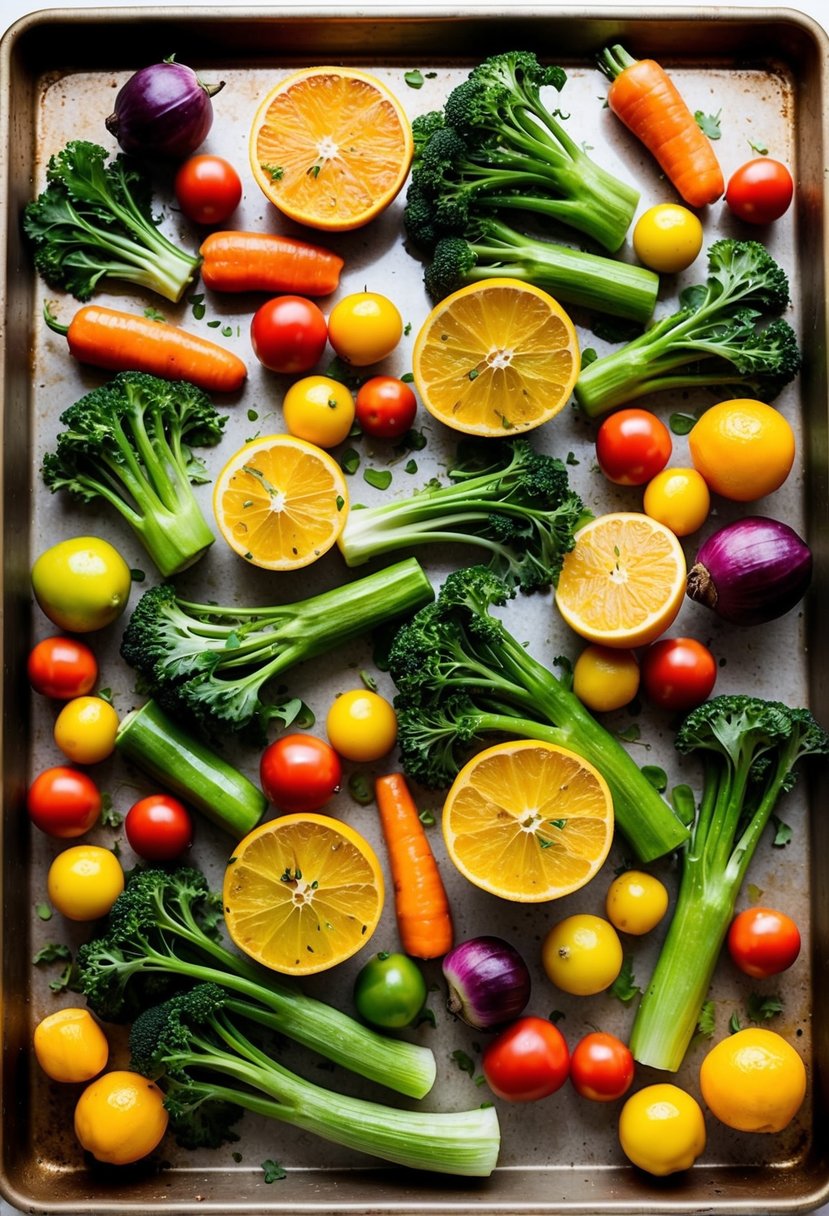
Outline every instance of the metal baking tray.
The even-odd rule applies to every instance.
[[[594,147],[594,157],[640,187],[643,207],[673,197],[650,159],[603,108],[604,84],[594,54],[615,39],[639,56],[653,55],[675,74],[692,107],[721,114],[720,160],[727,172],[750,157],[752,141],[795,167],[795,206],[764,238],[790,273],[795,295],[792,317],[806,354],[803,372],[778,401],[799,435],[797,469],[766,508],[804,531],[816,556],[816,578],[805,604],[778,623],[747,631],[717,625],[706,611],[687,602],[673,632],[691,632],[709,642],[722,661],[718,689],[794,698],[829,720],[829,541],[829,454],[826,291],[827,233],[824,168],[829,162],[829,45],[818,25],[792,10],[668,8],[650,16],[639,10],[524,5],[459,12],[448,6],[363,6],[333,8],[53,9],[22,19],[7,33],[0,48],[0,320],[2,336],[2,861],[2,1043],[0,1191],[21,1210],[69,1213],[182,1212],[496,1214],[809,1211],[829,1199],[829,1018],[829,916],[827,778],[815,769],[780,809],[794,834],[785,850],[761,845],[749,881],[796,915],[805,933],[805,951],[778,985],[786,1004],[776,1024],[802,1051],[810,1079],[807,1103],[786,1133],[769,1137],[730,1133],[708,1116],[708,1149],[693,1170],[660,1182],[634,1171],[623,1158],[614,1130],[619,1107],[581,1102],[568,1086],[540,1104],[499,1109],[503,1135],[500,1166],[490,1179],[471,1181],[390,1169],[285,1128],[245,1120],[241,1142],[213,1152],[189,1155],[167,1141],[150,1162],[116,1171],[90,1168],[70,1131],[76,1089],[50,1084],[32,1061],[31,1032],[40,1016],[72,998],[49,991],[50,971],[32,967],[32,953],[48,938],[79,944],[85,932],[35,915],[56,843],[29,829],[23,795],[34,771],[56,761],[51,708],[30,694],[25,671],[27,649],[50,628],[30,597],[29,569],[36,554],[58,537],[96,531],[119,545],[132,566],[148,569],[142,553],[115,521],[44,493],[37,467],[62,409],[103,377],[74,363],[40,319],[43,300],[55,297],[36,279],[20,233],[20,211],[41,185],[47,158],[70,137],[92,138],[117,151],[102,125],[118,87],[134,69],[172,53],[208,78],[228,81],[214,103],[216,121],[204,149],[227,155],[243,173],[246,194],[233,225],[281,229],[247,170],[246,136],[257,100],[277,75],[302,64],[343,62],[372,69],[389,83],[413,115],[437,106],[460,74],[486,54],[522,45],[569,70],[564,103],[575,137]],[[625,1035],[633,1011],[607,995],[585,1003],[555,992],[538,968],[538,944],[551,923],[573,910],[602,911],[604,879],[553,906],[506,905],[452,877],[436,829],[431,838],[450,887],[458,938],[494,931],[517,943],[534,970],[532,1013],[564,1012],[562,1027],[571,1045],[594,1023]],[[395,296],[412,330],[381,370],[406,372],[414,333],[428,310],[419,266],[401,240],[402,197],[369,228],[325,241],[347,258],[341,292],[371,286]],[[188,591],[262,603],[294,598],[344,576],[338,557],[329,555],[302,578],[250,570],[219,544],[183,579]],[[237,401],[228,402],[228,431],[211,469],[255,430],[280,430],[280,381],[257,368],[247,344],[247,322],[257,300],[214,297],[206,302],[249,365],[250,381]],[[435,1022],[410,1033],[436,1050],[439,1079],[425,1109],[476,1107],[488,1093],[451,1060],[458,1049],[477,1061],[481,1038],[445,1012],[438,964],[427,966]],[[594,469],[591,428],[568,409],[536,437],[559,454],[573,452],[572,482],[594,509],[639,505],[638,492],[610,491]],[[333,693],[355,684],[371,659],[369,644],[357,643],[335,664],[319,659],[290,681],[321,715]],[[549,597],[531,597],[509,606],[514,628],[546,662],[580,648],[550,610]],[[92,638],[119,713],[138,702],[131,675],[118,660],[119,625]],[[676,774],[670,724],[642,712],[639,756]],[[723,965],[714,983],[718,1038],[752,987]],[[109,761],[95,773],[122,812],[142,787],[142,778]],[[228,840],[202,822],[192,858],[216,878],[228,855]],[[347,1007],[360,955],[305,988]],[[417,458],[422,481],[441,468],[452,439],[424,423],[428,446]],[[353,822],[382,850],[373,808],[359,807],[342,792],[332,810]],[[162,174],[157,182],[166,229],[194,248],[198,235],[181,222]],[[738,231],[719,204],[704,216],[707,239]],[[703,1042],[690,1050],[678,1081],[695,1093]],[[370,949],[396,948],[393,913],[388,906]],[[421,554],[436,585],[456,555]],[[635,949],[635,972],[645,977],[660,935]],[[312,1077],[362,1093],[372,1092],[304,1061]],[[266,1185],[259,1163],[270,1156],[286,1167],[285,1180]],[[163,310],[169,318],[197,329],[188,301]],[[397,465],[390,493],[409,493],[415,481]],[[123,1036],[112,1032],[113,1064],[127,1063]],[[355,477],[353,497],[369,503],[377,493]],[[668,308],[678,284],[665,281],[658,310]],[[364,465],[387,461],[363,440]],[[418,67],[424,88],[409,88],[404,73]],[[68,297],[55,302],[64,320],[78,305]],[[671,885],[676,877],[670,859],[656,868]],[[578,320],[583,345],[603,346]],[[257,757],[243,752],[238,762],[254,774]],[[112,830],[100,828],[92,838],[112,845]],[[685,453],[683,437],[674,437],[676,463]],[[609,725],[631,723],[623,710]],[[160,302],[133,297],[136,308]]]

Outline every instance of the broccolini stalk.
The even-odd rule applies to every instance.
[[[300,1078],[253,1043],[244,1032],[247,1010],[245,1001],[228,1000],[220,988],[204,983],[138,1015],[130,1034],[132,1066],[167,1089],[173,1129],[186,1144],[217,1145],[223,1138],[220,1121],[214,1118],[207,1127],[198,1107],[206,1103],[238,1107],[297,1126],[328,1140],[399,1165],[462,1175],[487,1176],[496,1165],[500,1139],[497,1115],[491,1106],[452,1114],[401,1110],[333,1092]]]
[[[641,1064],[675,1072],[680,1066],[697,1025],[746,873],[771,815],[781,796],[796,783],[796,766],[804,756],[829,754],[829,738],[808,711],[748,696],[719,696],[691,711],[678,730],[675,747],[684,754],[701,753],[704,764],[704,786],[689,840],[684,849],[679,894],[665,941],[637,1011],[630,1040],[631,1051]]]
[[[121,639],[122,657],[143,675],[149,692],[169,715],[193,722],[207,732],[249,731],[260,738],[274,718],[289,725],[303,708],[300,699],[278,692],[271,700],[261,696],[266,685],[302,661],[334,649],[396,617],[411,612],[433,598],[432,586],[417,561],[412,558],[301,601],[265,607],[248,608],[195,603],[182,598],[168,583],[149,589],[137,603]]]

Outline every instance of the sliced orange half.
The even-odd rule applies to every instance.
[[[533,286],[507,277],[467,285],[438,303],[430,313],[416,337],[413,354],[413,375],[425,408],[434,416],[457,431],[480,436],[502,436],[535,428],[555,416],[569,400],[581,366],[577,336],[570,317],[551,295]]]
[[[464,876],[481,889],[515,902],[540,902],[559,898],[584,886],[599,870],[608,853],[613,838],[614,818],[612,798],[604,778],[589,762],[567,749],[534,740],[520,740],[489,747],[470,760],[457,776],[447,796],[443,812],[443,832],[450,858]]]
[[[646,515],[635,512],[608,513],[591,521],[576,533],[574,547],[565,557],[555,596],[557,608],[568,625],[577,633],[590,641],[608,646],[630,648],[649,644],[670,627],[680,610],[686,587],[686,563],[683,550],[675,534],[664,525]]]
[[[311,564],[335,544],[344,526],[348,509],[348,491],[342,470],[329,454],[308,442],[286,433],[261,437],[247,443],[230,457],[215,482],[213,497],[214,514],[222,536],[234,551],[256,566],[284,572]]]
[[[326,970],[352,956],[367,943],[379,922],[384,900],[384,882],[378,858],[370,844],[347,823],[322,814],[289,814],[259,825],[240,842],[226,868],[223,886],[225,922],[231,938],[242,951],[270,969],[286,974],[306,975]]]
[[[254,116],[248,153],[254,177],[268,199],[284,214],[299,223],[322,230],[345,231],[363,226],[386,208],[398,194],[408,174],[413,154],[412,126],[399,101],[382,81],[366,72],[348,68],[326,66],[302,69],[279,81],[265,96]]]

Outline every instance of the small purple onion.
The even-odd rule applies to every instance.
[[[518,1016],[529,1002],[531,979],[526,963],[516,949],[504,940],[493,936],[480,936],[459,944],[443,957],[442,970],[449,989],[448,1010],[476,1029],[487,1029],[503,1025]]]
[[[787,524],[766,517],[749,516],[722,527],[704,542],[687,577],[687,593],[690,598],[710,608],[724,620],[742,625],[756,625],[776,619],[794,607],[804,596],[811,581],[813,562],[812,553],[805,541]]]
[[[122,150],[129,154],[181,158],[188,156],[203,143],[213,123],[213,111],[211,99],[224,85],[224,81],[214,85],[205,85],[192,69],[176,62],[173,56],[161,62],[141,69],[128,79],[116,96],[113,113],[105,120],[106,128],[117,140]]]

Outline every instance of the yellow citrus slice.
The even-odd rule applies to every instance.
[[[503,436],[535,428],[556,415],[569,400],[579,372],[580,358],[577,335],[569,316],[549,294],[531,285],[507,277],[468,285],[445,298],[433,308],[416,337],[413,354],[413,375],[424,406],[434,417],[458,431],[479,436]]]
[[[380,863],[372,847],[359,833],[343,821],[315,813],[283,815],[258,826],[240,842],[228,864],[222,886],[226,927],[234,943],[249,956],[271,969],[285,974],[308,975],[328,969],[352,956],[368,942],[379,921],[384,901],[384,884]]]
[[[281,434],[259,437],[247,443],[229,458],[215,482],[213,497],[214,512],[219,530],[230,547],[251,563],[269,570],[287,571],[311,564],[335,544],[344,526],[348,509],[348,493],[344,473],[330,455],[310,443],[291,435]]]
[[[519,740],[493,746],[478,754],[461,769],[448,794],[443,811],[443,834],[451,860],[468,880],[485,891],[515,902],[540,902],[559,898],[581,888],[597,873],[608,853],[612,841],[614,821],[612,797],[604,778],[591,764],[573,752],[551,744],[529,740]]]
[[[686,585],[686,562],[682,548],[675,534],[657,520],[638,512],[608,513],[591,521],[576,533],[574,547],[565,557],[555,596],[556,605],[564,620],[576,633],[590,641],[607,646],[630,648],[649,644],[664,632],[674,621],[682,604]]]
[[[294,221],[321,230],[344,231],[363,226],[385,209],[397,195],[407,177],[413,154],[412,126],[399,101],[380,79],[357,69],[330,66],[301,69],[278,82],[265,96],[254,116],[248,152],[254,177],[270,202]]]

